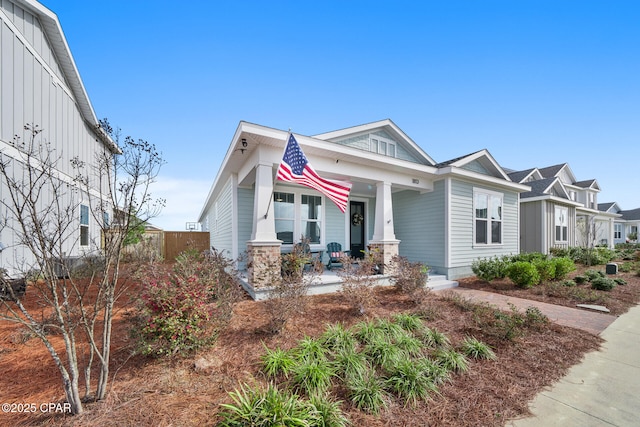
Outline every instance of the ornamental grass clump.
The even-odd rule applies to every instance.
[[[437,387],[428,374],[424,370],[423,366],[410,359],[405,359],[400,361],[392,367],[389,370],[384,383],[385,388],[405,401],[405,404],[417,405],[419,401],[424,401],[428,399],[430,394],[437,391]]]
[[[468,357],[470,357],[477,360],[481,359],[488,360],[495,360],[496,356],[494,352],[489,345],[480,341],[474,337],[466,337],[461,345],[461,352]]]

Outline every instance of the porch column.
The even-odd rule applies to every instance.
[[[372,251],[377,251],[383,266],[383,271],[386,275],[394,273],[390,266],[390,262],[393,257],[399,253],[399,245],[400,241],[395,238],[393,218],[393,211],[391,191],[391,182],[377,182],[374,235],[369,245]]]
[[[277,239],[274,217],[274,205],[270,202],[273,196],[273,183],[272,166],[268,164],[257,164],[256,169],[254,200],[253,225],[251,240],[247,242],[248,262],[248,280],[254,291],[276,283],[280,278],[280,253],[281,241]]]

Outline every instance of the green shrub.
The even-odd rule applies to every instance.
[[[627,281],[622,278],[613,278],[614,282],[618,285],[627,285]]]
[[[619,267],[619,271],[622,272],[626,273],[631,272],[634,266],[634,263],[630,262],[623,262]]]
[[[598,278],[602,278],[606,277],[604,272],[599,270],[589,269],[584,272],[584,274],[587,278],[588,280],[592,282],[594,280]]]
[[[515,285],[521,288],[528,288],[532,287],[540,282],[540,275],[534,265],[525,261],[517,261],[510,265],[507,272],[507,275]]]
[[[551,262],[553,262],[555,268],[555,272],[554,279],[557,280],[561,280],[565,278],[569,273],[576,270],[575,264],[570,258],[566,257],[559,257],[557,258],[552,258]]]
[[[503,279],[507,274],[507,270],[509,263],[504,257],[501,258],[495,257],[494,258],[480,259],[473,261],[472,268],[473,273],[480,279],[489,282],[498,279]]]
[[[574,277],[574,280],[576,284],[582,284],[586,283],[589,279],[586,276],[582,275],[578,275]]]
[[[539,252],[527,252],[514,255],[510,256],[510,262],[525,262],[534,263],[534,262],[547,259],[546,255]]]
[[[576,285],[576,281],[572,280],[566,280],[563,282],[563,286],[568,287],[575,287]]]
[[[531,261],[531,262],[537,270],[540,277],[539,282],[546,282],[555,278],[556,272],[556,263],[548,259],[535,259]]]
[[[604,277],[596,277],[591,281],[591,285],[592,289],[605,291],[609,291],[613,289],[616,285],[616,282],[612,279]]]
[[[541,325],[547,324],[549,321],[548,317],[542,313],[538,307],[530,306],[525,310],[525,316],[524,321],[526,326],[532,327],[537,327]]]

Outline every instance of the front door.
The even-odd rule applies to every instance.
[[[365,202],[350,201],[350,248],[352,257],[360,259],[364,257],[365,243]]]

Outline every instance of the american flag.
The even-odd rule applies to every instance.
[[[298,183],[317,190],[333,201],[343,214],[346,211],[349,193],[351,188],[351,183],[328,180],[321,177],[317,174],[306,158],[294,136],[290,135],[284,155],[277,172],[277,179],[280,180]]]

